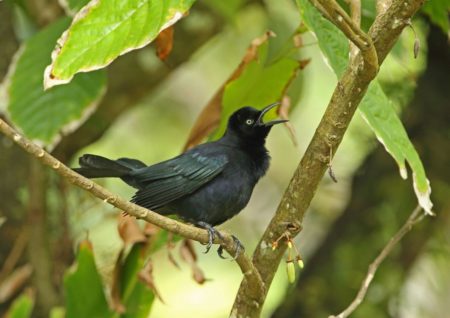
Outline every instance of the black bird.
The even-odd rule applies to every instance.
[[[285,122],[288,120],[276,120],[264,122],[263,117],[271,109],[280,104],[274,103],[260,110],[247,106],[235,111],[229,119],[226,131],[220,139],[197,146],[174,158],[149,166],[136,159],[123,158],[112,160],[96,155],[86,154],[79,158],[80,168],[73,169],[84,176],[90,178],[117,177],[138,190],[130,201],[163,215],[176,215],[184,220],[208,231],[209,239],[206,252],[210,249],[215,236],[222,237],[213,227],[228,220],[240,212],[248,203],[254,187],[260,178],[264,176],[269,166],[270,157],[265,146],[265,140],[273,125]],[[236,255],[242,245],[234,236],[236,244]],[[218,248],[219,255],[222,256],[222,247]]]

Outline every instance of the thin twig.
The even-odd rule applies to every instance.
[[[20,230],[20,233],[15,241],[13,246],[10,252],[6,258],[2,267],[0,271],[0,283],[12,272],[26,248],[29,237],[26,226]]]
[[[378,55],[371,37],[360,29],[358,22],[351,19],[342,7],[334,0],[309,0],[318,10],[323,16],[338,27],[354,45],[360,49],[363,59],[370,67],[370,71],[377,73],[379,66]]]
[[[352,21],[356,24],[356,26],[360,27],[361,21],[361,1],[359,0],[346,0],[350,8],[351,17]],[[356,56],[358,52],[358,48],[354,43],[350,43],[350,59],[354,59]]]
[[[55,170],[60,176],[66,179],[73,184],[89,192],[99,198],[132,216],[146,221],[181,236],[203,243],[208,243],[208,237],[207,231],[163,216],[157,213],[132,203],[112,193],[93,181],[80,175],[68,167],[37,145],[19,134],[4,121],[0,118],[0,131],[26,151],[37,158],[41,162]],[[236,260],[242,272],[247,280],[250,280],[254,288],[254,295],[250,295],[255,299],[259,299],[265,295],[265,288],[259,273],[248,256],[243,252],[239,254]],[[235,243],[231,235],[223,233],[224,240],[220,242],[217,238],[214,243],[221,243],[229,254],[234,256],[235,250]]]
[[[413,226],[422,220],[426,215],[425,213],[421,213],[423,209],[418,205],[413,211],[407,220],[404,224],[399,230],[389,241],[380,253],[370,265],[368,269],[367,273],[355,298],[347,308],[339,314],[335,315],[329,316],[329,318],[346,318],[361,304],[364,299],[370,285],[374,277],[376,272],[381,264],[384,260],[390,253],[398,242],[411,230]]]

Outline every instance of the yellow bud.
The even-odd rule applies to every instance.
[[[287,244],[289,249],[292,249],[292,241],[290,240],[288,240]]]
[[[302,259],[298,258],[297,261],[297,263],[300,269],[303,269],[304,267],[304,263]]]
[[[293,262],[292,261],[288,261],[286,265],[287,271],[288,280],[291,284],[295,282],[295,266]]]
[[[272,244],[272,248],[273,252],[278,246],[278,243],[277,242],[273,242]]]

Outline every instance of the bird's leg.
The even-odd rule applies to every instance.
[[[220,239],[223,240],[224,238],[221,233],[212,226],[205,222],[201,221],[196,223],[197,226],[207,230],[208,234],[208,242],[206,245],[206,251],[204,252],[205,254],[209,252],[210,249],[216,236]]]

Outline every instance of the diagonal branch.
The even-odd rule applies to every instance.
[[[331,316],[328,318],[347,318],[362,302],[374,277],[376,272],[381,264],[393,249],[398,242],[412,229],[412,227],[422,220],[427,214],[422,213],[422,208],[418,205],[413,211],[407,220],[404,224],[399,230],[389,241],[380,253],[370,265],[368,271],[355,298],[346,309],[339,314],[335,316]]]
[[[203,243],[208,243],[208,235],[206,230],[200,229],[163,216],[150,210],[144,208],[130,202],[112,193],[91,180],[80,175],[59,161],[40,147],[19,134],[4,121],[0,118],[0,131],[26,151],[37,158],[39,161],[55,170],[59,175],[73,184],[89,192],[99,198],[132,216],[146,221],[178,235]],[[252,285],[253,293],[253,297],[262,297],[265,293],[265,289],[258,271],[256,270],[248,256],[244,253],[240,253],[236,260],[246,280]],[[235,243],[231,235],[224,234],[224,240],[215,239],[214,243],[220,243],[230,255],[234,256],[235,252]]]
[[[298,226],[291,228],[300,228],[305,214],[332,157],[341,142],[351,120],[370,83],[376,77],[376,70],[366,62],[361,51],[349,64],[337,85],[328,106],[316,131],[283,196],[275,214],[262,237],[258,246],[253,255],[253,263],[259,272],[267,291],[286,249],[284,244],[272,251],[270,247],[273,240],[286,232],[286,224],[294,224]],[[423,4],[423,0],[394,0],[388,10],[382,14],[377,16],[370,30],[368,35],[373,41],[379,63],[383,61],[393,46],[402,31],[407,25],[410,19]],[[259,317],[264,302],[265,296],[261,299],[251,298],[251,284],[244,277],[235,300],[231,315],[237,317]],[[291,233],[291,237],[295,237],[299,233]]]

